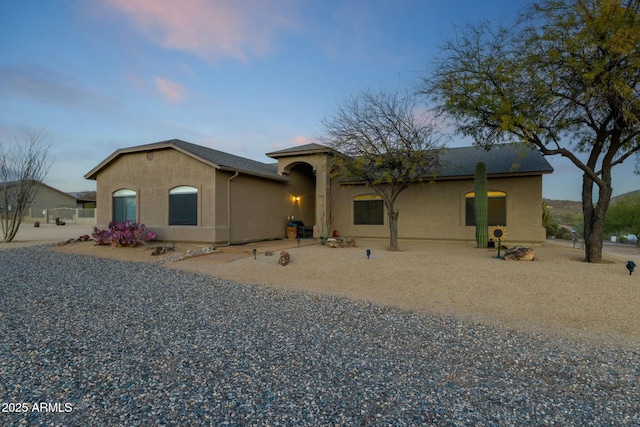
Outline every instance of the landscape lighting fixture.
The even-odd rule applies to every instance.
[[[370,249],[366,249],[367,260],[368,259],[370,259],[371,251]]]
[[[297,240],[298,247],[300,247],[300,238],[295,239]]]
[[[254,254],[254,259],[257,259],[257,250],[255,247],[253,250],[252,248],[253,256]]]
[[[628,261],[626,265],[626,267],[629,271],[630,276],[633,272],[636,266],[636,264],[632,261]]]

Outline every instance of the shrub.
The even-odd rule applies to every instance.
[[[140,242],[146,242],[154,239],[156,234],[147,230],[144,224],[133,223],[128,221],[126,222],[112,222],[109,223],[107,230],[101,230],[95,227],[92,235],[97,245],[109,245],[114,247],[127,246],[134,247]]]
[[[557,231],[556,234],[556,238],[559,239],[568,240],[572,240],[573,238],[573,233],[568,228],[561,226],[559,226]]]

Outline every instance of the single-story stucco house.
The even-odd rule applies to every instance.
[[[36,192],[33,200],[27,209],[26,214],[23,220],[27,222],[42,221],[46,219],[46,212],[53,209],[64,209],[75,210],[77,203],[77,199],[73,196],[41,182],[33,181],[37,183],[38,188]],[[4,200],[4,192],[7,191],[11,192],[13,188],[19,185],[18,182],[0,182],[0,200]],[[8,210],[11,211],[11,205]]]
[[[158,234],[159,239],[217,244],[237,243],[285,237],[285,228],[291,216],[313,228],[313,235],[332,234],[335,229],[342,236],[389,238],[388,220],[382,202],[369,187],[330,176],[329,165],[333,150],[318,144],[309,144],[268,153],[277,163],[267,164],[179,140],[174,139],[145,145],[119,149],[86,174],[84,178],[97,180],[97,226],[104,229],[110,221],[129,221],[142,223]],[[541,224],[542,176],[554,170],[539,152],[503,145],[489,151],[475,147],[449,148],[445,152],[440,173],[433,183],[412,185],[399,196],[395,204],[400,213],[398,227],[398,238],[475,241],[473,209],[475,165],[481,160],[487,165],[489,198],[489,225],[506,225],[511,242],[532,243],[545,241],[545,231]]]

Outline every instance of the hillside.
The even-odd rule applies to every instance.
[[[582,203],[579,201],[543,199],[547,204],[551,213],[554,222],[564,225],[573,226],[582,221]],[[640,197],[640,190],[634,190],[636,191],[629,192],[613,197],[612,196],[611,204],[615,203],[620,200],[626,197],[633,196]]]
[[[619,200],[630,196],[639,197],[640,197],[640,190],[636,190],[634,191],[629,192],[613,197],[612,199],[612,203],[614,203]]]
[[[578,222],[582,221],[582,203],[577,201],[563,200],[543,199],[550,211],[554,222],[560,224],[570,226],[575,226]]]

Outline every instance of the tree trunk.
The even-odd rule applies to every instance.
[[[397,227],[398,217],[399,211],[394,209],[392,205],[388,207],[388,214],[390,235],[389,250],[392,251],[398,251],[397,240],[398,236]]]
[[[603,172],[603,177],[604,185],[598,187],[598,200],[596,204],[593,203],[593,192],[594,182],[590,177],[585,174],[583,178],[582,200],[584,223],[583,233],[585,246],[585,262],[598,263],[602,262],[602,254],[604,235],[604,219],[610,202],[612,191],[610,174]]]

